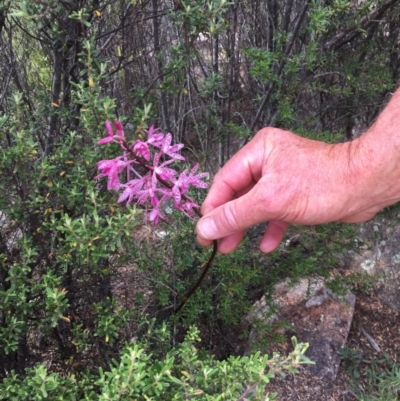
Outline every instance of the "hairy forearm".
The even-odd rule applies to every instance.
[[[400,201],[400,88],[393,95],[388,104],[368,131],[350,145],[356,149],[357,157],[358,174],[361,178],[364,188],[360,191],[360,195],[365,197],[364,203],[371,205],[375,213],[387,206]]]

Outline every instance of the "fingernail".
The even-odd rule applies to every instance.
[[[211,217],[205,217],[201,219],[200,219],[197,226],[199,234],[202,238],[207,239],[216,239],[217,237],[217,228],[215,224],[214,219]]]

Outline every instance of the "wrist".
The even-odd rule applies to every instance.
[[[393,125],[382,124],[379,120],[360,138],[348,143],[348,169],[350,173],[350,186],[349,190],[352,206],[348,215],[343,221],[349,221],[356,222],[365,221],[371,218],[385,207],[400,201],[400,124],[397,133],[393,132]]]

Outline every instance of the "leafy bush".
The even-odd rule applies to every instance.
[[[149,333],[143,331],[142,310],[122,302],[122,294],[114,282],[121,277],[121,267],[130,266],[131,271],[144,276],[134,294],[136,305],[149,301],[156,310],[171,304],[171,291],[177,297],[183,296],[194,277],[189,272],[206,257],[193,243],[193,225],[178,218],[173,223],[179,230],[170,230],[165,241],[153,237],[150,243],[137,243],[133,234],[143,221],[143,211],[135,207],[122,207],[113,194],[108,193],[103,183],[95,180],[97,162],[102,159],[111,159],[116,156],[115,150],[99,148],[96,143],[103,135],[103,122],[114,117],[115,101],[101,94],[101,85],[107,78],[106,65],[99,62],[93,41],[83,40],[80,55],[80,79],[71,83],[70,105],[40,104],[35,119],[29,119],[29,110],[22,93],[17,92],[7,103],[7,112],[1,115],[0,189],[5,196],[0,199],[1,220],[0,279],[0,349],[1,369],[0,400],[24,400],[131,399],[135,397],[141,399],[232,399],[243,392],[256,399],[262,399],[265,384],[275,373],[294,369],[298,364],[308,362],[303,354],[307,346],[300,344],[288,358],[255,355],[250,357],[231,357],[221,362],[194,346],[199,340],[197,329],[191,328],[185,340],[181,342],[158,322]],[[240,257],[217,258],[213,286],[201,289],[185,310],[180,324],[175,317],[175,325],[181,333],[203,315],[236,324],[249,306],[244,283],[255,273],[241,266]],[[133,121],[143,127],[149,117],[150,107],[134,111]],[[79,13],[71,15],[72,20],[80,21],[88,16]],[[150,283],[153,295],[149,298],[146,285]],[[45,87],[39,87],[39,96],[45,97]],[[134,134],[138,135],[144,128],[139,128]],[[215,285],[220,291],[210,291]]]
[[[157,359],[149,350],[150,344],[146,342],[127,344],[122,351],[119,360],[113,360],[109,369],[100,368],[97,375],[86,372],[68,377],[55,373],[49,373],[43,365],[27,371],[26,377],[22,378],[14,373],[0,384],[0,400],[26,401],[37,400],[108,400],[112,401],[121,400],[171,400],[182,401],[191,399],[202,400],[233,400],[241,397],[257,400],[273,400],[275,395],[265,395],[265,386],[277,373],[284,375],[286,371],[295,373],[298,366],[310,362],[304,355],[308,345],[299,344],[293,339],[294,351],[285,358],[275,355],[271,359],[258,353],[249,357],[231,357],[224,361],[218,361],[208,354],[197,351],[196,344],[200,339],[198,329],[191,328],[183,342],[175,347],[170,347],[170,334],[165,325],[147,334],[151,336],[154,344],[154,337],[158,340],[157,349],[168,347],[168,350],[162,359]]]

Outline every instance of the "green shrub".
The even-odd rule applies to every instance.
[[[275,398],[275,394],[265,395],[265,385],[277,374],[283,375],[287,372],[295,373],[298,366],[310,362],[304,355],[307,345],[299,344],[293,339],[294,351],[286,357],[275,355],[270,359],[257,353],[249,357],[231,357],[224,361],[219,361],[206,353],[199,351],[196,346],[200,339],[198,329],[191,328],[182,343],[174,347],[170,346],[171,336],[165,325],[153,331],[148,332],[147,336],[152,338],[154,348],[154,337],[158,340],[157,349],[167,348],[168,350],[162,358],[156,358],[149,350],[151,346],[148,342],[132,343],[123,347],[119,360],[113,360],[107,369],[100,368],[97,374],[85,372],[65,378],[57,373],[51,373],[42,365],[27,370],[24,379],[13,373],[0,384],[0,400],[20,401],[47,400],[100,400],[104,401],[131,400],[151,400],[182,401],[191,399],[202,400],[235,400],[246,395],[246,399],[261,400],[271,400]]]

